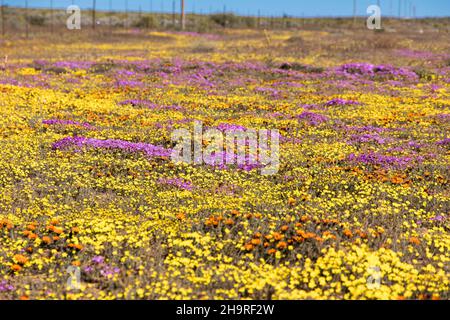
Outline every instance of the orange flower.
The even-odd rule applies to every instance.
[[[274,232],[273,234],[273,238],[277,241],[281,240],[284,236],[281,234],[277,232]]]
[[[304,238],[306,239],[315,238],[316,236],[316,234],[312,232],[307,232],[309,233],[304,234]]]
[[[184,220],[185,218],[185,214],[184,213],[180,213],[176,215],[176,218],[179,220]]]
[[[319,236],[316,236],[314,239],[319,242],[321,243],[324,242],[324,239]]]
[[[297,234],[302,237],[305,238],[306,233],[302,230],[300,229],[296,231]]]
[[[80,244],[74,244],[72,243],[68,245],[68,247],[73,248],[78,250],[82,250],[83,248],[84,247]]]
[[[291,205],[295,205],[296,203],[296,199],[292,198],[291,196],[288,200],[288,204]]]
[[[51,244],[52,243],[52,239],[48,236],[44,236],[43,238],[42,236],[42,241],[47,244]]]
[[[6,219],[2,219],[1,221],[0,219],[0,228],[4,227],[5,225],[7,229],[12,229],[13,226],[10,220]]]
[[[225,219],[225,224],[227,225],[231,225],[230,226],[234,224],[234,221],[231,219],[227,219],[226,221]]]
[[[322,236],[326,238],[335,239],[336,239],[336,236],[329,231],[324,231],[326,232],[323,232]]]
[[[253,245],[250,243],[248,243],[244,246],[245,250],[250,251],[253,249]]]
[[[286,232],[289,228],[289,226],[285,225],[281,227],[281,231]]]
[[[256,219],[260,219],[262,216],[263,215],[259,213],[255,213],[254,216]]]
[[[29,224],[28,226],[27,224],[27,229],[33,231],[36,229],[36,225],[34,224]]]
[[[31,247],[27,247],[26,250],[28,253],[32,253],[33,252],[33,248]]]
[[[21,266],[17,264],[14,264],[11,266],[11,270],[15,272],[19,272],[22,268]]]
[[[29,297],[26,295],[22,295],[22,297],[21,295],[19,299],[25,301],[25,300],[29,300]]]
[[[13,260],[17,263],[21,265],[23,265],[27,263],[28,262],[28,258],[23,255],[19,254],[15,254],[17,255],[14,255]]]
[[[404,182],[403,178],[402,178],[398,176],[395,176],[391,178],[391,182],[394,184],[402,184]]]
[[[248,219],[250,219],[254,216],[250,213],[246,215],[247,220]]]
[[[345,236],[349,238],[353,237],[353,232],[352,234],[351,230],[347,229],[343,231],[343,233]]]
[[[362,238],[365,239],[369,236],[366,235],[368,234],[364,232],[359,230],[358,232],[357,230],[358,235]]]
[[[309,221],[309,218],[306,216],[302,216],[300,220],[303,222],[305,222]]]
[[[73,232],[71,233],[79,233],[80,231],[79,227],[72,227],[71,231]]]
[[[276,247],[280,249],[286,249],[287,247],[287,243],[283,241],[282,241],[278,243]]]
[[[413,244],[418,245],[420,244],[420,240],[416,237],[410,237],[409,242],[409,243]]]
[[[53,241],[57,241],[61,239],[60,238],[59,236],[53,236],[52,239],[53,237]]]
[[[33,240],[37,238],[37,235],[33,233],[31,233],[28,235],[28,239]]]
[[[253,239],[251,240],[251,244],[252,244],[256,246],[260,244],[261,242],[261,240],[259,239]]]
[[[210,226],[213,225],[214,218],[212,217],[210,217],[205,220],[205,224],[206,226]]]
[[[271,255],[276,253],[278,251],[275,249],[270,249],[266,252]]]
[[[74,261],[73,260],[72,265],[78,267],[81,265],[81,262],[77,260],[78,261]]]
[[[261,236],[262,236],[260,232],[256,232],[253,236],[255,238],[261,238]]]
[[[53,230],[53,232],[57,234],[61,234],[63,231],[63,229],[58,227],[54,227]]]
[[[265,249],[266,248],[271,244],[269,242],[265,242],[264,245]]]
[[[239,211],[235,210],[231,210],[231,214],[234,216],[238,216],[240,214]]]

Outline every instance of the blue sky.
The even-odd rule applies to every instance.
[[[187,5],[187,11],[194,11],[197,13],[203,13],[223,11],[225,6],[227,11],[231,11],[240,14],[244,14],[257,15],[259,11],[263,16],[280,16],[285,13],[294,16],[304,16],[308,17],[317,16],[351,16],[353,13],[353,0],[249,0],[185,0]],[[421,17],[435,16],[444,17],[450,17],[450,0],[357,0],[357,15],[366,15],[366,10],[369,5],[380,3],[382,14],[398,16],[399,14],[404,17],[410,16],[415,8],[416,16]],[[151,6],[152,11],[162,12],[163,10],[171,13],[174,0],[112,0],[114,10],[124,10],[126,1],[130,10],[139,10],[140,6],[143,11],[149,11]],[[92,0],[53,0],[54,6],[62,8],[73,3],[78,5],[82,8],[92,8]],[[50,7],[50,0],[28,0],[29,7]],[[24,6],[26,0],[4,0],[5,3],[11,6]],[[97,7],[100,9],[108,9],[109,5],[109,0],[97,0]],[[179,10],[179,0],[175,0],[177,10]]]

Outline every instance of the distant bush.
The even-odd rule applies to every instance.
[[[33,15],[27,17],[27,20],[30,25],[37,26],[44,26],[46,21],[45,17],[41,16]]]
[[[105,62],[103,63],[97,63],[91,66],[91,69],[93,73],[99,74],[103,74],[108,72],[115,67],[115,64],[111,62]]]
[[[151,28],[155,27],[156,23],[154,17],[150,16],[142,16],[144,17],[140,17],[140,19],[133,24],[134,27],[141,28]]]
[[[368,44],[374,49],[394,49],[399,47],[400,38],[399,40],[397,37],[389,36],[381,36],[381,34],[379,35],[368,39],[369,43]]]
[[[290,38],[285,41],[289,43],[291,44],[295,44],[302,45],[304,44],[304,39],[300,36],[291,36]]]
[[[245,27],[250,28],[254,28],[256,25],[256,19],[252,17],[242,17],[242,23]]]
[[[215,23],[223,27],[236,25],[235,24],[237,23],[238,19],[234,14],[228,13],[224,13],[226,14],[215,14],[210,16],[210,19]]]
[[[419,68],[415,68],[414,71],[418,76],[421,80],[431,81],[433,78],[434,74],[431,72],[421,67],[417,67]]]
[[[193,53],[211,53],[215,51],[215,47],[212,45],[208,43],[204,42],[200,42],[196,44],[195,44],[192,50]]]
[[[321,73],[325,71],[323,68],[319,67],[305,65],[297,63],[284,63],[279,66],[279,68],[283,70],[292,70],[301,71],[307,73]]]

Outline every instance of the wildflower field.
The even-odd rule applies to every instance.
[[[398,21],[395,30],[379,32],[342,26],[278,31],[224,29],[209,33],[139,30],[127,30],[95,35],[75,31],[53,36],[39,35],[29,39],[15,38],[0,40],[0,299],[449,299],[450,253],[450,137],[450,35],[430,23]],[[174,163],[169,156],[175,145],[171,137],[173,130],[184,128],[191,131],[195,120],[210,128],[269,129],[279,130],[279,171],[265,176],[256,167]],[[75,275],[81,279],[76,288],[69,283]],[[435,24],[448,29],[448,19]]]

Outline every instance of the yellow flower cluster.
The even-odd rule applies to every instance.
[[[230,30],[217,35],[152,31],[135,38],[125,34],[123,44],[82,38],[53,44],[48,39],[38,38],[3,48],[10,58],[0,74],[0,299],[429,299],[450,299],[450,220],[449,165],[450,73],[438,52],[446,44],[437,41],[434,49],[412,42],[409,57],[385,51],[369,63],[353,63],[370,59],[364,50],[351,59],[339,54],[330,57],[326,48],[334,43],[333,33],[314,31],[273,33],[267,43],[258,31]],[[256,129],[277,129],[280,133],[280,171],[273,176],[262,176],[259,171],[172,163],[167,156],[153,156],[134,146],[156,146],[170,151],[172,130],[192,127],[194,119],[216,129],[224,124]],[[423,77],[424,73],[410,67],[421,63],[410,57],[425,50],[436,58],[423,68],[434,77]],[[346,53],[356,47],[349,36],[344,35],[336,49]],[[300,37],[307,49],[301,58],[293,48]],[[40,60],[29,59],[32,46],[42,48]],[[394,66],[380,64],[388,59]]]

